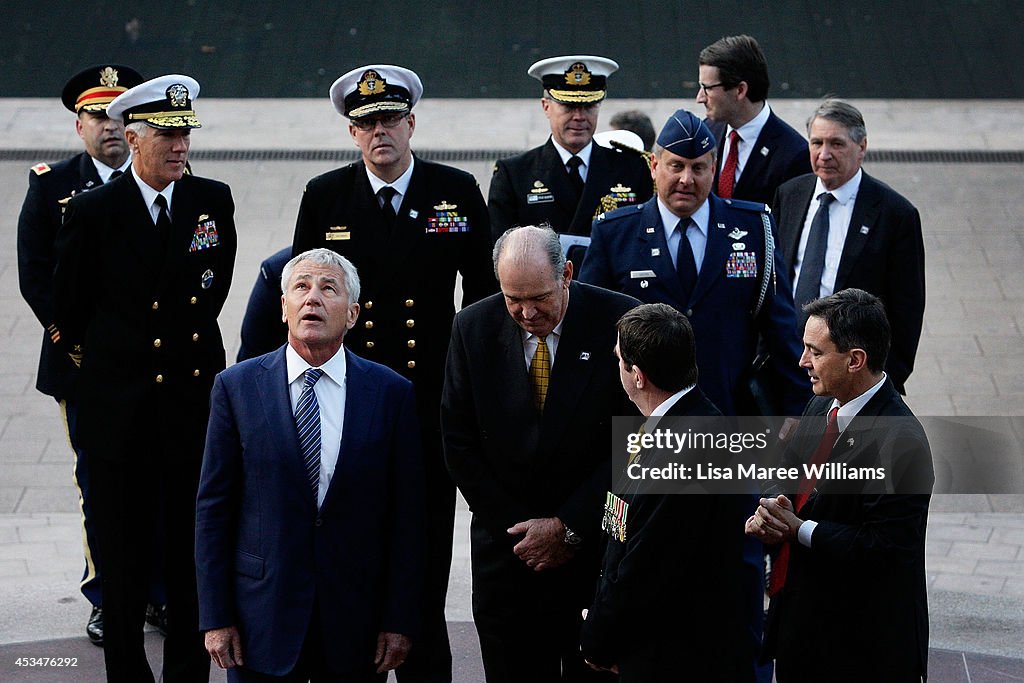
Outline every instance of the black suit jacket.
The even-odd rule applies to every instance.
[[[770,204],[778,187],[788,180],[811,172],[807,140],[772,111],[756,140],[751,154],[733,191],[732,198]],[[726,123],[705,120],[718,142],[718,165],[716,172],[714,188],[718,188],[721,167],[724,162],[724,149],[727,127]]]
[[[79,351],[83,354],[79,386],[81,443],[96,457],[120,461],[136,459],[180,445],[180,458],[199,467],[206,427],[210,391],[215,375],[225,367],[225,355],[217,319],[229,291],[237,245],[230,190],[222,182],[186,175],[175,183],[171,208],[173,221],[166,244],[162,243],[131,172],[95,190],[76,195],[68,205],[65,221],[58,234],[53,303],[64,352]],[[162,449],[148,449],[142,439],[161,440]]]
[[[885,369],[897,390],[905,394],[905,384],[912,371],[922,328],[925,303],[924,249],[920,217],[917,209],[907,200],[887,185],[873,178],[865,172],[858,191],[835,282],[835,291],[853,287],[862,289],[880,298],[885,305],[891,327],[891,346]],[[810,174],[788,181],[779,188],[773,206],[778,226],[781,249],[792,283],[795,262],[805,219],[812,200],[816,177]]]
[[[597,593],[581,631],[582,652],[588,661],[604,666],[619,665],[621,682],[664,680],[670,675],[678,679],[709,681],[753,681],[752,663],[759,643],[748,626],[748,611],[744,596],[760,587],[759,577],[744,569],[744,538],[741,530],[749,511],[749,498],[741,495],[701,494],[635,494],[622,496],[628,505],[626,540],[608,536]],[[666,417],[695,417],[722,416],[719,410],[695,387],[670,408]]]
[[[41,164],[33,167],[29,175],[29,187],[19,217],[17,243],[20,291],[44,329],[36,383],[36,389],[59,400],[73,396],[77,371],[67,354],[61,351],[54,340],[57,330],[55,323],[52,292],[54,267],[56,262],[55,243],[62,220],[64,207],[73,195],[99,187],[102,183],[89,154],[82,152],[69,159],[51,165]]]
[[[628,151],[615,151],[593,143],[590,163],[582,196],[577,202],[560,156],[549,138],[545,144],[514,157],[496,162],[488,196],[488,207],[494,239],[510,228],[519,225],[536,225],[547,221],[556,232],[589,236],[592,222],[598,214],[623,206],[642,203],[652,196],[653,190],[650,168],[642,155]]]
[[[763,656],[776,659],[779,681],[819,681],[824,670],[832,681],[915,680],[926,673],[928,626],[925,562],[925,534],[930,495],[926,493],[934,479],[929,446],[924,430],[888,380],[840,435],[828,461],[856,467],[886,465],[895,476],[888,489],[897,493],[853,493],[846,489],[850,482],[820,482],[798,515],[803,519],[818,521],[810,549],[793,541],[785,586],[770,602]],[[824,431],[824,418],[833,399],[817,396],[807,406],[787,458],[789,466],[808,461]]]
[[[488,217],[480,190],[473,176],[461,170],[416,158],[411,180],[398,214],[397,224],[388,240],[382,229],[383,216],[361,161],[311,179],[306,187],[299,209],[293,244],[293,256],[315,247],[330,248],[352,261],[358,269],[362,287],[360,319],[346,336],[345,345],[356,354],[389,367],[415,383],[422,425],[433,433],[437,427],[437,411],[451,326],[455,313],[454,294],[457,274],[462,272],[464,306],[496,291],[491,258],[491,244]]]

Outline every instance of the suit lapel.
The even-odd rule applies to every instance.
[[[414,209],[420,212],[428,211],[426,192],[426,181],[423,161],[416,159],[411,180],[398,212],[395,227],[388,242],[387,250],[390,259],[396,264],[405,264],[414,250],[420,243],[420,237],[423,233],[423,224],[425,216],[410,217],[409,212]]]
[[[94,189],[102,184],[100,177],[91,157],[88,153],[84,152],[80,155],[79,166],[80,187],[76,188],[79,191],[86,191]]]
[[[747,186],[758,181],[770,166],[776,146],[778,129],[775,116],[772,112],[754,143],[738,183],[734,189],[734,196],[742,195]]]
[[[589,384],[594,367],[609,350],[593,348],[589,341],[594,337],[590,332],[584,291],[574,282],[570,287],[569,305],[564,320],[556,358],[552,371],[542,424],[541,443],[546,444],[557,443],[566,422],[564,416],[574,414],[582,393]]]
[[[880,212],[881,204],[881,195],[874,179],[864,173],[857,193],[836,277],[834,290],[838,291],[843,288],[867,241],[873,236]]]
[[[704,256],[697,282],[690,298],[690,304],[695,303],[709,291],[716,280],[723,275],[725,268],[725,263],[731,252],[731,241],[728,235],[731,226],[719,227],[718,217],[721,212],[721,205],[722,201],[713,194],[709,196],[710,210],[708,222],[708,231]]]
[[[807,213],[809,209],[817,177],[813,175],[803,179],[795,190],[794,202],[796,207],[802,207],[801,211],[791,211],[786,217],[787,229],[782,231],[783,245],[783,254],[786,260],[791,281],[795,272],[795,264],[802,232]]]
[[[191,185],[191,177],[186,175],[176,182],[172,196],[172,202],[171,211],[172,217],[170,234],[167,238],[162,260],[160,283],[164,286],[180,272],[181,263],[188,253],[197,223],[198,214],[194,209],[194,195]]]
[[[641,214],[641,221],[637,229],[636,237],[639,251],[639,262],[649,264],[659,283],[671,294],[672,300],[686,304],[686,297],[672,261],[656,198],[652,197],[645,205]],[[655,248],[660,256],[653,256]]]
[[[550,137],[548,142],[544,145],[541,158],[541,168],[537,169],[538,177],[547,176],[544,180],[554,197],[554,202],[564,216],[568,219],[572,219],[577,211],[577,204],[574,199],[574,191],[569,183],[568,176],[565,167]],[[572,220],[567,220],[566,224],[572,226]],[[586,193],[586,185],[583,192]]]
[[[268,428],[266,433],[274,434],[279,441],[277,448],[285,462],[285,469],[289,474],[290,481],[284,485],[300,490],[304,488],[308,490],[310,485],[307,477],[301,452],[289,394],[285,348],[281,348],[261,361],[256,377],[257,393]],[[313,496],[308,496],[311,506],[314,502]]]
[[[117,204],[125,210],[115,221],[120,234],[116,237],[124,244],[128,245],[130,251],[134,251],[137,259],[146,265],[150,272],[159,272],[163,262],[163,254],[159,253],[157,236],[154,223],[133,175],[130,172],[111,182],[111,191],[122,195]]]

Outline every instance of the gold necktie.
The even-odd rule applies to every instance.
[[[538,338],[537,348],[531,361],[529,371],[529,376],[533,390],[534,400],[538,413],[543,411],[550,379],[551,361],[548,347],[546,343],[546,336]]]

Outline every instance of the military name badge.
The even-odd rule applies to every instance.
[[[728,278],[757,278],[757,261],[756,252],[745,252],[737,251],[731,253],[726,263],[726,274]]]
[[[602,530],[609,534],[612,538],[625,543],[627,531],[628,504],[612,492],[606,492],[606,498],[602,521]]]
[[[443,199],[440,204],[433,206],[436,214],[427,217],[427,226],[424,231],[428,234],[441,233],[463,233],[471,231],[468,216],[459,215],[457,204],[450,204]]]
[[[543,182],[539,180],[535,180],[533,186],[526,198],[527,204],[549,203],[554,201],[554,197],[549,188],[546,187]]]
[[[351,239],[351,234],[348,230],[348,226],[330,226],[328,230],[325,234],[325,241],[342,241]]]
[[[219,245],[219,238],[216,226],[215,221],[206,214],[202,214],[197,218],[198,224],[194,232],[189,251],[194,252],[205,249],[214,247]]]

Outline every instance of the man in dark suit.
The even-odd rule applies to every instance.
[[[362,359],[343,347],[343,339],[359,318],[359,277],[353,264],[329,249],[315,249],[292,258],[283,269],[281,305],[288,325],[288,343],[272,353],[236,365],[218,376],[213,388],[209,430],[197,503],[196,554],[201,606],[200,627],[206,631],[206,648],[232,681],[381,681],[405,659],[419,625],[425,554],[424,481],[412,383],[385,367]]]
[[[848,468],[885,468],[883,481],[830,478],[805,478],[794,497],[765,498],[746,524],[747,532],[769,544],[782,544],[770,580],[771,599],[763,653],[764,660],[774,658],[779,683],[828,680],[841,683],[863,681],[920,682],[927,675],[928,623],[925,565],[925,535],[931,487],[934,480],[930,450],[923,429],[894,388],[883,369],[889,344],[889,326],[881,300],[861,290],[848,289],[808,304],[801,366],[808,371],[815,395],[807,407],[783,465],[842,465]]]
[[[261,263],[259,274],[250,293],[240,332],[240,345],[236,360],[239,362],[265,354],[276,349],[287,340],[287,324],[282,320],[280,308],[280,281],[284,266],[291,257],[293,249],[289,246],[276,252]]]
[[[662,494],[641,492],[642,485],[623,476],[613,492],[607,492],[603,528],[608,536],[598,588],[581,630],[582,653],[593,666],[617,672],[622,683],[663,681],[670,674],[678,679],[709,681],[753,681],[757,637],[748,627],[744,595],[760,588],[758,578],[743,570],[744,536],[738,531],[749,510],[744,496],[713,494]],[[645,417],[644,430],[648,435],[665,426],[682,434],[689,419],[722,416],[696,385],[697,371],[693,331],[686,317],[667,304],[645,304],[626,313],[618,322],[616,352],[622,388]],[[639,452],[629,465],[657,465],[650,452]]]
[[[78,405],[74,390],[77,371],[69,356],[58,348],[60,332],[55,323],[52,292],[56,236],[62,221],[64,207],[73,195],[99,186],[128,169],[130,159],[123,123],[106,117],[107,105],[122,92],[142,82],[142,76],[129,67],[117,64],[93,66],[78,73],[67,82],[62,93],[62,104],[76,115],[76,130],[86,149],[69,159],[51,165],[43,163],[33,166],[29,175],[29,188],[19,217],[17,244],[20,290],[44,329],[36,386],[37,390],[55,398],[60,404],[75,456],[74,478],[79,493],[86,565],[80,590],[93,606],[85,632],[94,644],[103,645],[103,627],[100,561],[93,520],[89,460],[77,437]]]
[[[455,488],[443,464],[438,412],[458,275],[462,274],[462,304],[472,303],[497,290],[490,261],[491,240],[487,212],[476,180],[465,171],[415,158],[409,144],[417,123],[413,109],[424,91],[419,77],[410,70],[389,64],[358,67],[339,78],[330,89],[335,110],[349,119],[349,133],[362,152],[362,161],[314,178],[308,183],[300,206],[294,238],[293,255],[313,247],[327,247],[349,258],[359,269],[363,279],[362,320],[348,336],[347,348],[363,357],[386,365],[414,383],[427,471],[429,557],[424,632],[406,664],[397,673],[403,683],[422,681],[448,683],[453,673],[444,611],[451,560],[455,510]]]
[[[919,212],[910,202],[887,185],[866,174],[861,167],[867,147],[866,127],[860,111],[842,100],[824,100],[808,120],[809,150],[814,173],[795,178],[780,187],[772,207],[778,222],[781,248],[794,288],[794,298],[798,308],[812,300],[846,288],[859,288],[878,296],[886,307],[892,330],[892,343],[885,369],[895,389],[905,395],[905,383],[912,372],[922,329],[925,304],[924,247]]]
[[[600,559],[600,506],[610,482],[609,449],[612,415],[631,414],[609,356],[615,342],[615,321],[637,303],[636,299],[571,281],[572,265],[566,261],[552,229],[527,226],[508,231],[495,246],[495,266],[502,291],[459,312],[453,325],[441,410],[446,462],[473,514],[471,528],[474,617],[488,683],[574,681],[592,677],[579,654],[578,637],[581,610],[589,604]]]
[[[147,557],[139,551],[140,540],[158,545],[164,564],[169,618],[164,648],[163,675],[165,681],[207,681],[210,665],[198,627],[194,560],[194,506],[213,378],[226,364],[217,319],[229,291],[236,249],[232,197],[225,184],[184,174],[192,128],[200,127],[191,105],[200,87],[188,76],[170,75],[148,81],[124,92],[108,106],[108,117],[126,122],[126,139],[133,156],[130,172],[94,190],[76,195],[68,204],[65,221],[58,234],[54,292],[55,315],[63,346],[81,370],[79,385],[79,440],[92,459],[96,522],[103,563],[106,673],[109,681],[153,681],[143,645],[142,632],[150,574]]]
[[[551,136],[545,144],[514,157],[496,161],[487,203],[495,239],[512,226],[548,224],[558,233],[589,235],[592,222],[598,214],[622,206],[641,203],[650,197],[652,192],[648,166],[642,154],[605,148],[591,141],[596,130],[600,104],[606,96],[606,79],[619,65],[608,58],[579,55],[543,59],[530,66],[529,74],[542,82],[544,89],[541,105],[551,127]]]
[[[668,303],[688,316],[695,332],[701,389],[726,415],[749,414],[749,370],[755,354],[758,333],[762,334],[770,349],[775,385],[783,396],[784,415],[798,415],[809,394],[806,381],[798,372],[799,342],[794,330],[795,318],[787,277],[773,265],[778,257],[771,238],[772,222],[763,204],[719,199],[710,192],[715,166],[715,140],[705,124],[691,113],[680,109],[666,122],[655,148],[653,175],[658,189],[656,197],[640,206],[627,207],[601,217],[595,222],[592,241],[579,278],[584,282],[619,291],[649,303]]]
[[[766,204],[770,203],[778,186],[787,180],[810,172],[804,138],[772,111],[766,100],[770,84],[765,57],[757,41],[749,35],[724,37],[703,49],[699,56],[699,84],[696,101],[705,106],[709,127],[719,142],[718,155],[719,162],[715,174],[715,194],[723,199],[734,198]]]

